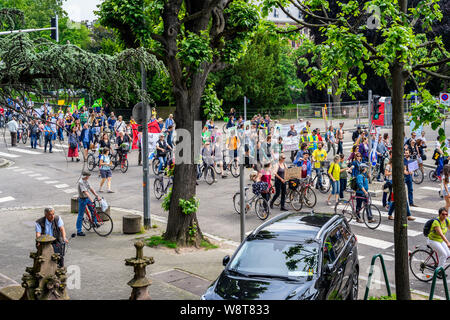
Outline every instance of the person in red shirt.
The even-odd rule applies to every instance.
[[[318,141],[323,141],[323,139],[320,134],[320,129],[318,128],[316,128],[317,138],[318,136]]]

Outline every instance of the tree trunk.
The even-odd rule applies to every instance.
[[[404,125],[405,127],[403,100],[405,80],[403,73],[403,66],[399,63],[395,63],[391,69],[392,81],[392,93],[393,127],[392,131],[393,137],[392,162],[393,168],[393,187],[395,206],[394,237],[395,255],[395,274],[396,294],[398,300],[411,300],[408,263],[407,212],[406,208],[407,202],[407,198],[404,177],[404,150],[403,146],[404,136]]]
[[[200,102],[204,87],[198,83],[192,86],[189,90],[184,90],[174,89],[177,102],[177,108],[175,112],[175,117],[177,125],[177,129],[184,129],[190,132],[191,138],[191,151],[189,164],[179,164],[175,166],[174,175],[174,182],[172,190],[167,227],[164,237],[167,240],[175,242],[180,246],[199,246],[203,238],[197,218],[196,213],[186,215],[182,210],[179,204],[179,199],[189,200],[196,196],[197,169],[194,160],[197,153],[194,147],[194,140],[196,135],[200,135],[200,132],[194,132],[195,121],[200,121]]]

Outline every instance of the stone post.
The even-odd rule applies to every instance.
[[[22,278],[22,286],[25,290],[21,300],[68,300],[69,297],[66,291],[66,268],[58,268],[58,262],[60,259],[60,255],[54,253],[52,242],[56,240],[54,237],[47,235],[43,235],[36,240],[37,244],[37,252],[30,253],[30,258],[34,259],[33,267],[27,267],[26,272]]]
[[[154,263],[153,257],[144,257],[143,254],[144,241],[139,241],[134,244],[136,251],[136,258],[125,259],[126,262],[125,265],[134,267],[134,278],[127,283],[133,289],[129,300],[149,300],[151,299],[148,292],[148,286],[151,285],[151,281],[146,276],[146,266]]]

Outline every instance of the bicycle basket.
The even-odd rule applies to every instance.
[[[252,185],[252,191],[255,195],[259,195],[260,194],[268,189],[268,184],[265,182],[257,182]]]
[[[124,143],[120,145],[120,147],[122,150],[123,151],[127,152],[129,149],[129,143]]]

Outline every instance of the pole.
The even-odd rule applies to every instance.
[[[244,122],[247,121],[247,99],[245,95],[244,98]]]
[[[373,182],[372,181],[371,172],[372,163],[371,165],[371,158],[372,146],[371,135],[372,123],[371,119],[372,107],[372,92],[370,89],[368,92],[368,115],[369,127],[368,125],[369,130],[368,134],[369,148],[369,171],[368,175],[369,179],[369,183]]]
[[[297,122],[299,118],[298,110],[299,104],[296,104],[296,118]]]
[[[143,155],[142,153],[143,161],[143,198],[144,220],[144,228],[148,230],[151,226],[150,208],[149,175],[149,157],[148,134],[148,106],[145,101],[144,106],[142,127],[142,131]],[[142,91],[146,93],[147,87],[147,75],[146,70],[142,62],[141,64],[141,73]]]
[[[246,206],[245,202],[245,198],[244,177],[244,166],[241,162],[240,167],[240,213],[241,211],[240,218],[240,228],[241,242],[243,242],[245,238],[245,210]]]

